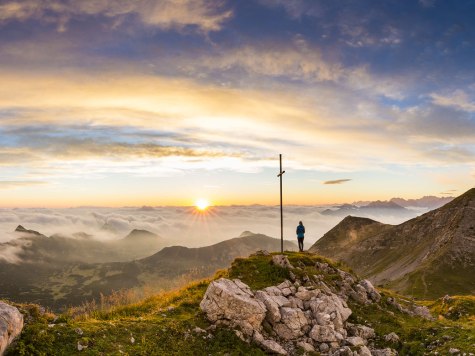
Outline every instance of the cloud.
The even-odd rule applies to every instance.
[[[67,31],[67,25],[72,19],[88,16],[93,17],[102,16],[107,19],[115,20],[110,24],[112,28],[121,22],[127,16],[136,16],[143,24],[167,30],[172,29],[183,30],[190,27],[194,27],[204,32],[216,31],[220,29],[223,22],[232,17],[232,11],[224,8],[223,0],[163,0],[159,1],[151,0],[124,1],[118,0],[75,1],[71,0],[62,1],[58,0],[45,1],[23,0],[21,1],[7,1],[0,5],[0,22],[5,22],[13,20],[24,21],[31,19],[54,23],[60,33]]]
[[[206,70],[212,75],[216,75],[216,71],[228,73],[239,70],[245,70],[253,79],[257,75],[276,79],[292,81],[302,81],[309,84],[322,83],[333,83],[346,89],[358,92],[360,96],[362,91],[375,95],[380,95],[395,99],[402,99],[404,95],[404,86],[411,80],[407,77],[402,75],[395,77],[389,75],[381,76],[371,74],[366,65],[345,66],[333,58],[325,58],[322,51],[308,43],[303,36],[295,36],[292,44],[250,45],[217,51],[201,56],[199,60],[187,61],[182,61],[182,67],[188,74],[201,73]]]
[[[10,189],[14,188],[25,187],[41,185],[47,184],[47,182],[37,181],[0,181],[0,189]],[[0,163],[1,165],[1,160]]]
[[[451,93],[452,94],[445,95],[434,93],[430,94],[429,96],[434,104],[441,106],[453,108],[455,109],[472,113],[475,112],[475,101],[471,99],[467,93],[464,90],[458,89]]]
[[[125,237],[132,229],[144,229],[160,235],[170,245],[179,245],[192,247],[205,246],[238,236],[245,230],[280,238],[279,207],[274,205],[246,205],[244,206],[213,206],[206,215],[197,214],[194,207],[171,207],[155,206],[153,210],[144,210],[137,207],[107,208],[92,207],[61,209],[0,209],[0,242],[4,242],[18,237],[12,233],[19,224],[48,236],[55,234],[72,237],[75,232],[83,232],[93,235],[95,239],[104,240],[119,239]],[[295,226],[302,220],[306,227],[306,246],[308,247],[336,224],[343,218],[319,214],[328,207],[315,205],[305,206],[294,205],[285,207],[284,222],[284,239],[295,241]],[[15,261],[15,257],[20,250],[11,250],[7,245],[0,245],[0,259],[6,259],[11,262]],[[383,214],[377,220],[388,223],[401,223],[402,218]],[[423,211],[413,211],[414,217]]]
[[[349,181],[351,181],[351,179],[337,179],[339,180],[334,180],[324,181],[323,184],[328,185],[341,184],[345,183]]]

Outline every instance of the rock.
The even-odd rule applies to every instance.
[[[434,320],[434,318],[431,314],[429,310],[426,306],[415,306],[413,310],[412,311],[413,315],[421,317],[427,320]]]
[[[210,321],[215,322],[220,321],[226,324],[231,324],[231,326],[239,326],[246,336],[252,336],[255,330],[260,330],[262,322],[266,316],[267,309],[263,302],[254,298],[254,295],[248,286],[238,280],[232,280],[222,278],[210,283],[202,301],[201,300],[200,307]]]
[[[346,346],[342,347],[337,350],[332,354],[330,355],[335,356],[353,356],[353,352],[350,347]]]
[[[75,331],[78,335],[82,336],[83,334],[83,332],[81,328],[76,328]]]
[[[295,339],[303,335],[302,328],[309,324],[309,323],[302,310],[297,308],[281,307],[281,323],[275,325],[274,329],[277,334],[280,337],[286,340],[290,340]]]
[[[351,336],[353,337],[349,337],[345,340],[348,345],[351,346],[363,346],[367,343],[361,337],[357,336]]]
[[[361,346],[357,352],[358,356],[371,356],[371,352],[369,348],[365,346]]]
[[[266,250],[257,250],[254,254],[254,255],[259,256],[270,256],[270,253]]]
[[[302,310],[304,309],[303,302],[301,299],[291,296],[288,298],[290,302],[290,306],[293,308],[298,308]]]
[[[336,342],[340,341],[343,337],[336,332],[333,325],[329,325],[323,326],[319,325],[315,325],[310,332],[309,336],[314,340],[318,342]]]
[[[371,328],[363,325],[351,325],[347,327],[348,332],[350,336],[358,336],[366,340],[374,338],[376,336],[375,333],[374,329]]]
[[[320,352],[323,353],[327,353],[330,349],[329,345],[326,343],[321,343],[319,347]]]
[[[281,355],[288,355],[287,351],[279,344],[275,341],[271,340],[264,340],[261,344],[263,348],[270,352],[275,353]]]
[[[283,295],[281,290],[275,286],[270,286],[272,287],[268,287],[263,290],[265,292],[269,295],[276,296],[281,296]]]
[[[315,352],[315,348],[310,343],[304,342],[299,342],[298,341],[297,346],[302,348],[305,352]]]
[[[290,301],[285,297],[281,295],[276,296],[274,295],[269,295],[263,291],[256,291],[255,296],[258,300],[262,301],[267,309],[266,319],[273,324],[279,322],[281,319],[280,307],[287,307],[291,305]]]
[[[273,255],[272,258],[272,263],[276,265],[280,266],[284,268],[292,269],[294,268],[290,263],[286,255]]]
[[[0,302],[0,355],[3,355],[6,349],[21,332],[23,328],[23,316],[18,310],[18,309],[5,303]]]
[[[351,314],[351,310],[347,306],[345,301],[344,301],[333,293],[329,295],[321,295],[318,299],[310,301],[310,309],[312,310],[313,314],[317,320],[325,320],[328,318],[320,314],[327,314],[331,316],[331,321],[334,325],[337,330],[343,328],[343,324],[348,318]]]
[[[356,301],[361,304],[368,304],[372,302],[369,300],[368,299],[368,295],[366,290],[362,285],[358,284],[355,287],[349,291],[349,296]]]
[[[460,352],[460,350],[455,348],[450,348],[449,350],[449,354],[459,354]]]
[[[371,350],[371,355],[374,356],[396,356],[398,355],[397,351],[394,350],[390,348],[387,348],[383,349],[375,349]]]
[[[398,343],[400,339],[398,335],[396,333],[392,332],[391,333],[384,336],[385,341],[393,343]]]
[[[381,300],[381,296],[378,291],[377,291],[369,280],[363,280],[358,283],[366,290],[366,291],[368,295],[374,302],[378,302]]]
[[[307,290],[305,287],[299,287],[295,295],[295,297],[296,297],[303,301],[307,301],[311,299],[314,295],[315,297],[315,293],[312,291]]]
[[[77,346],[77,350],[80,351],[81,351],[87,348],[88,346],[89,345],[84,345],[80,342],[82,341],[78,341]]]
[[[277,286],[277,288],[281,290],[282,295],[286,297],[296,292],[296,290],[292,283],[289,281],[287,280]]]
[[[135,338],[132,336],[130,339],[131,344],[134,344],[135,342]]]
[[[203,329],[197,326],[197,328],[196,326],[193,330],[193,332],[198,333],[205,333],[207,332]]]

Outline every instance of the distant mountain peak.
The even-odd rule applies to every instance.
[[[393,201],[382,201],[378,200],[368,204],[365,208],[372,208],[395,209],[406,209]]]
[[[35,235],[40,236],[42,236],[42,234],[37,231],[34,230],[30,230],[25,228],[21,225],[18,225],[16,229],[15,228],[15,232],[26,233]]]
[[[159,236],[147,230],[139,229],[134,229],[123,239],[135,239],[142,238],[140,239],[146,238],[150,238],[157,239]]]

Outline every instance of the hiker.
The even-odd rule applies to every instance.
[[[305,228],[302,222],[303,221],[299,221],[299,225],[297,226],[296,231],[298,241],[299,251],[302,252],[303,252],[303,244],[304,240]]]

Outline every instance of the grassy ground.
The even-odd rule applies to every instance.
[[[61,315],[42,313],[37,305],[20,305],[26,316],[27,323],[20,339],[7,355],[230,355],[264,355],[261,350],[240,340],[232,331],[221,329],[211,332],[202,332],[196,328],[207,329],[210,325],[199,309],[199,304],[210,281],[204,281],[193,283],[183,290],[156,295],[138,302],[132,303],[120,293],[107,297],[97,303],[87,304]],[[398,350],[401,355],[423,355],[435,350],[445,356],[450,348],[457,348],[464,352],[473,352],[475,348],[475,297],[455,297],[448,301],[424,302],[437,315],[441,315],[440,320],[430,321],[414,318],[400,312],[386,302],[387,297],[396,295],[385,289],[381,303],[364,306],[349,302],[353,313],[349,321],[374,327],[377,334],[375,345],[379,347],[389,346]],[[271,256],[253,256],[246,259],[236,259],[229,270],[217,272],[216,277],[239,278],[253,289],[259,289],[282,282],[289,277],[289,271],[270,264]],[[300,277],[318,274],[314,266],[316,261],[330,262],[313,254],[288,252],[290,263],[299,268],[293,272]],[[340,279],[339,274],[324,274],[324,282],[336,288]],[[394,332],[400,336],[402,342],[390,345],[384,339],[384,335]]]

